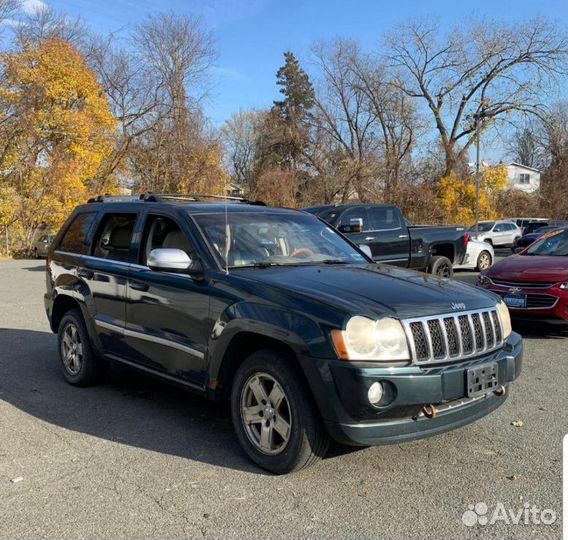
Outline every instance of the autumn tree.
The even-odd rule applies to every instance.
[[[111,152],[115,123],[105,96],[94,74],[88,67],[82,54],[69,43],[57,38],[49,38],[36,45],[25,46],[22,50],[2,54],[0,61],[3,81],[0,90],[0,164],[3,188],[11,187],[16,219],[25,230],[25,242],[29,245],[35,230],[41,223],[57,228],[76,205],[86,200],[89,195],[110,190],[112,186],[96,184],[93,180],[101,163]]]
[[[422,102],[437,131],[445,153],[445,176],[463,173],[462,164],[467,163],[468,152],[475,139],[476,121],[485,129],[517,113],[540,115],[544,113],[543,98],[556,80],[565,75],[567,43],[565,35],[560,33],[554,24],[544,19],[535,19],[522,23],[502,23],[492,20],[485,20],[456,28],[445,35],[436,24],[426,21],[411,22],[395,29],[388,37],[387,60],[395,71],[395,82],[407,95]]]
[[[476,185],[475,176],[471,174],[459,177],[453,172],[440,180],[439,189],[439,203],[444,212],[445,217],[448,222],[469,225],[475,222],[476,200]],[[498,197],[507,184],[507,169],[504,164],[492,167],[486,167],[481,171],[479,206],[481,219],[494,219],[499,217],[500,211],[497,205]]]

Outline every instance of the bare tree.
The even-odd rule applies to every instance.
[[[367,106],[367,98],[361,87],[357,82],[357,78],[352,68],[354,56],[359,54],[358,45],[353,41],[339,39],[330,43],[318,43],[313,48],[313,55],[315,63],[322,75],[322,79],[316,87],[316,123],[328,135],[335,153],[341,153],[345,172],[342,199],[347,200],[354,190],[361,200],[368,199],[373,193],[372,182],[375,177],[374,173],[377,145],[377,139],[373,130],[376,119]]]
[[[229,170],[234,183],[246,189],[250,187],[253,182],[253,178],[256,160],[256,151],[258,147],[258,138],[260,134],[260,130],[266,113],[255,110],[241,110],[236,113],[227,121],[222,129],[222,133],[228,153],[229,165]]]
[[[72,19],[63,13],[59,13],[49,6],[40,6],[32,12],[25,14],[16,28],[16,34],[18,42],[22,45],[36,44],[42,40],[55,37],[72,43],[80,49],[84,43],[84,40],[89,34],[88,28],[83,23],[80,18]]]
[[[567,43],[565,35],[560,33],[552,22],[542,19],[534,19],[522,24],[510,24],[487,20],[462,29],[457,29],[444,37],[436,24],[427,21],[413,22],[396,29],[387,39],[389,47],[388,60],[397,73],[396,85],[409,96],[423,100],[434,121],[445,151],[446,173],[456,170],[461,162],[466,161],[468,151],[474,140],[476,119],[481,120],[483,129],[514,113],[544,114],[544,95],[552,78],[565,75]]]
[[[540,123],[531,122],[516,130],[508,144],[510,154],[515,162],[531,167],[540,169],[543,165],[543,160],[542,135],[536,132]]]
[[[0,0],[0,23],[10,18],[17,10],[20,5],[19,0]]]
[[[384,200],[391,200],[398,190],[402,169],[405,163],[410,161],[413,147],[420,127],[415,105],[411,99],[395,85],[391,82],[388,71],[375,57],[367,55],[355,55],[352,60],[352,68],[356,76],[355,84],[359,86],[366,97],[368,110],[375,117],[383,162],[384,192]]]

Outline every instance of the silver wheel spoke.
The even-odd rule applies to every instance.
[[[265,422],[261,423],[260,438],[260,445],[261,449],[268,451],[272,450],[272,435],[273,429],[271,425],[266,426]]]
[[[264,388],[258,376],[250,382],[249,386],[253,393],[256,400],[259,405],[264,401],[265,402],[269,399]]]
[[[253,406],[247,407],[243,409],[243,417],[246,423],[249,424],[258,423],[263,421],[263,417],[259,414],[263,409],[262,405]]]
[[[276,416],[274,420],[274,424],[273,425],[274,429],[278,432],[284,441],[287,442],[289,438],[290,434],[290,424],[286,421],[280,416]]]
[[[278,409],[282,401],[286,397],[281,387],[278,383],[275,383],[268,397],[268,400],[272,405],[274,409]]]

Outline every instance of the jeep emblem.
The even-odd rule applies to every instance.
[[[461,303],[452,303],[451,305],[451,309],[455,311],[464,310],[466,309],[466,307],[465,303],[459,302]]]

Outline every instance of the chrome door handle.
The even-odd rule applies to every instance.
[[[400,235],[397,237],[402,238],[408,238],[408,235],[406,235],[402,234],[404,235]]]
[[[370,241],[375,240],[375,237],[366,237],[365,239],[366,241]]]

